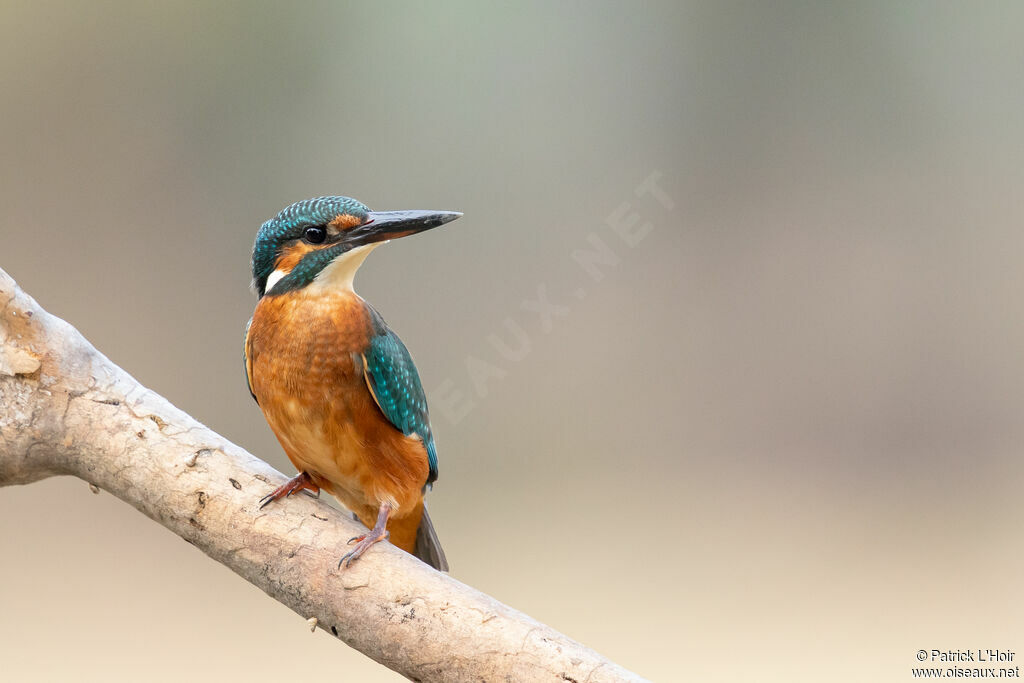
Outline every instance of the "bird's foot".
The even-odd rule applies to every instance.
[[[291,495],[300,491],[305,491],[314,497],[319,497],[320,489],[306,472],[302,472],[273,491],[259,501],[259,509],[263,509],[267,505],[272,502]]]
[[[386,529],[382,534],[373,532],[351,538],[347,543],[349,545],[356,544],[354,548],[343,556],[339,561],[338,568],[340,569],[343,565],[347,568],[367,550],[375,544],[389,538],[390,534]]]
[[[381,541],[389,539],[390,534],[386,527],[391,510],[391,506],[385,503],[380,506],[376,523],[369,533],[356,536],[348,540],[347,545],[356,544],[354,548],[340,559],[338,565],[339,570],[343,566],[348,567],[372,546]]]

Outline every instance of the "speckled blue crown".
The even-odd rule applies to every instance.
[[[369,212],[368,207],[353,198],[342,196],[325,196],[304,200],[290,205],[262,225],[258,232],[252,254],[252,274],[255,283],[265,282],[273,269],[275,256],[281,244],[292,239],[298,239],[307,227],[317,225],[325,225],[340,215],[349,214],[364,220]]]

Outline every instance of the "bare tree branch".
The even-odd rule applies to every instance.
[[[635,675],[543,624],[437,571],[387,544],[380,544],[347,570],[336,569],[341,547],[363,527],[324,503],[300,496],[261,512],[255,502],[285,477],[241,448],[227,441],[143,386],[91,346],[73,327],[43,310],[0,269],[0,486],[29,483],[53,475],[74,475],[113,494],[160,523],[319,627],[389,668],[415,681],[509,680],[600,681],[641,680]]]

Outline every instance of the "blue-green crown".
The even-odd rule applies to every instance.
[[[267,279],[273,270],[276,257],[281,246],[288,241],[300,238],[307,227],[325,225],[340,215],[349,214],[364,220],[369,212],[367,207],[353,198],[341,196],[325,196],[297,202],[285,208],[273,218],[265,222],[258,231],[252,254],[252,268],[253,282],[258,294],[263,295]]]

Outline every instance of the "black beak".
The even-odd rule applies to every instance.
[[[407,210],[401,211],[369,212],[368,221],[345,232],[344,235],[345,241],[350,242],[354,247],[398,238],[414,234],[438,227],[462,216],[462,212],[442,211]]]

